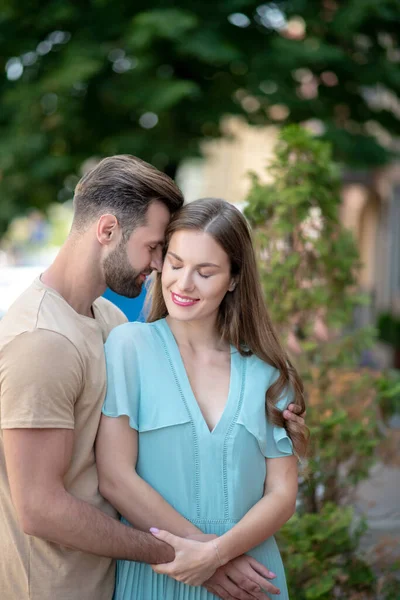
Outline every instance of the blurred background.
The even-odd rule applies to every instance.
[[[244,210],[254,230],[266,298],[285,344],[305,379],[311,409],[307,417],[314,440],[301,487],[298,516],[285,528],[280,542],[295,600],[346,598],[399,600],[400,482],[400,156],[400,4],[398,0],[292,0],[261,3],[250,0],[216,0],[212,3],[160,1],[88,0],[3,0],[0,10],[0,58],[3,74],[0,81],[0,317],[21,291],[49,264],[70,230],[73,191],[79,178],[104,156],[127,152],[141,157],[178,180],[187,201],[206,196],[221,196]],[[130,302],[107,291],[106,296],[116,302],[132,320],[140,318],[144,295]]]

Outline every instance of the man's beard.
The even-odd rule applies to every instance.
[[[118,246],[104,261],[103,265],[105,278],[107,286],[114,292],[123,296],[130,298],[134,298],[140,295],[142,290],[143,282],[141,278],[142,273],[150,272],[150,269],[144,269],[140,272],[133,269],[129,262],[127,257],[125,244],[122,241]]]

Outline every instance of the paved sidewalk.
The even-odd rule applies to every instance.
[[[357,511],[365,515],[367,519],[369,528],[363,540],[363,549],[367,551],[377,566],[387,566],[400,557],[400,466],[386,465],[380,462],[373,466],[370,473],[370,477],[357,486],[354,505]]]

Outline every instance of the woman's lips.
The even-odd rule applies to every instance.
[[[171,296],[172,300],[176,305],[181,306],[186,306],[184,307],[192,306],[198,302],[199,300],[197,299],[184,296],[181,296],[172,292],[171,291]]]

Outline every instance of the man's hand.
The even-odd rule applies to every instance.
[[[267,600],[264,591],[274,594],[279,594],[280,590],[269,581],[277,576],[275,574],[251,557],[246,554],[231,561],[218,569],[212,577],[207,581],[203,585],[208,591],[218,596],[223,600]],[[188,539],[205,542],[218,538],[218,536],[214,534],[197,533],[187,536]]]
[[[304,426],[305,424],[305,420],[306,412],[301,413],[301,408],[293,403],[288,405],[287,409],[283,411],[283,417],[287,420],[289,420],[293,422],[297,422],[299,425]]]
[[[203,584],[207,590],[224,600],[267,600],[266,591],[270,594],[281,594],[279,589],[269,581],[277,576],[248,555],[244,555],[231,561],[224,566],[219,568],[213,576]]]

